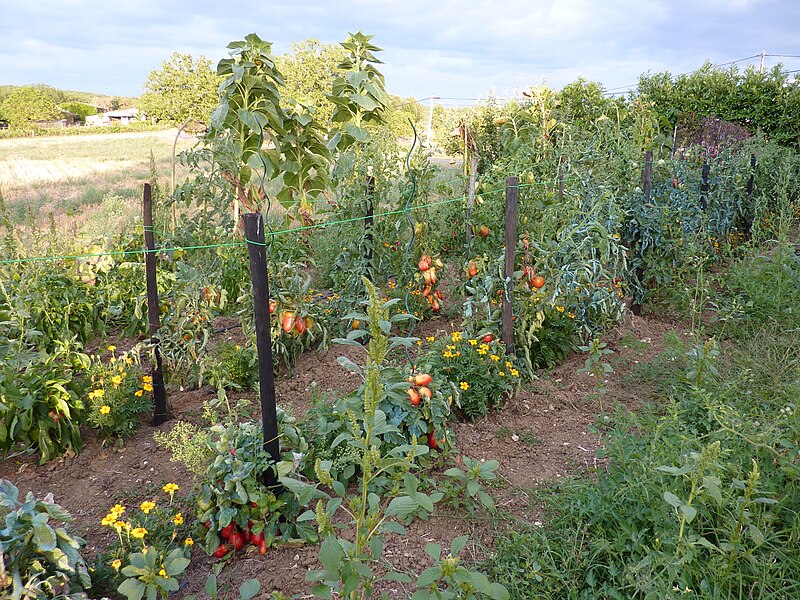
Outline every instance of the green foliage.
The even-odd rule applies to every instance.
[[[282,409],[278,409],[277,417],[282,457],[282,461],[276,465],[264,447],[262,428],[252,421],[211,426],[207,442],[211,457],[197,499],[197,520],[207,525],[205,544],[207,552],[214,553],[223,543],[230,550],[237,550],[235,541],[229,541],[232,529],[247,539],[246,534],[262,534],[267,548],[271,546],[277,537],[287,540],[298,538],[307,541],[316,541],[316,531],[306,523],[296,521],[296,517],[313,496],[305,498],[312,486],[290,478],[295,471],[302,468],[302,460],[309,447],[291,418]],[[269,469],[275,469],[283,487],[277,491],[264,486],[264,473]]]
[[[56,103],[48,93],[41,89],[34,86],[23,86],[15,89],[5,97],[0,105],[0,114],[15,128],[26,128],[36,121],[47,121],[60,118],[61,113]]]
[[[160,69],[151,71],[145,81],[139,107],[149,119],[170,124],[181,124],[188,120],[192,120],[207,124],[211,113],[217,104],[217,92],[221,79],[214,71],[210,60],[202,56],[195,59],[192,55],[174,52],[169,59],[163,62]]]
[[[81,122],[85,122],[85,118],[88,116],[97,114],[97,110],[95,107],[85,103],[76,101],[72,101],[60,105],[60,108],[79,116]]]
[[[442,502],[446,502],[456,509],[463,507],[473,513],[479,501],[481,506],[492,514],[496,510],[494,500],[483,488],[483,483],[495,480],[497,476],[496,472],[499,467],[499,462],[495,460],[480,460],[472,459],[466,456],[462,456],[459,462],[463,464],[463,469],[459,466],[452,467],[444,472],[445,479],[439,484],[443,494]]]
[[[304,105],[314,107],[317,120],[321,123],[329,123],[334,110],[334,105],[326,96],[339,72],[339,66],[345,58],[345,51],[340,44],[325,43],[313,38],[299,42],[293,42],[286,54],[280,55],[276,58],[277,65],[284,77],[285,82],[284,95]]]
[[[86,406],[82,400],[85,384],[78,374],[89,366],[89,357],[75,349],[74,345],[68,342],[58,343],[54,352],[33,352],[20,344],[7,342],[0,345],[0,450],[8,452],[15,448],[40,454],[40,464],[68,451],[79,452],[82,447],[79,425],[83,419]]]
[[[213,455],[209,450],[207,443],[209,434],[206,429],[185,421],[179,421],[167,432],[154,431],[153,436],[154,440],[161,446],[169,450],[171,454],[170,461],[182,463],[191,473],[203,476]]]
[[[190,562],[181,548],[175,548],[163,558],[153,546],[142,548],[142,552],[131,553],[128,558],[129,564],[122,569],[122,574],[127,577],[117,590],[129,600],[140,600],[144,597],[148,600],[155,600],[157,596],[166,600],[170,592],[176,592],[179,588],[177,577],[185,571]]]
[[[668,72],[640,75],[638,90],[639,96],[653,102],[657,110],[674,127],[682,115],[692,113],[700,117],[715,116],[752,128],[760,129],[777,143],[796,148],[800,145],[800,130],[795,117],[800,109],[800,89],[790,81],[790,76],[783,67],[779,65],[770,70],[762,72],[750,65],[742,73],[736,65],[723,69],[706,62],[703,67],[691,73],[680,75],[674,78]]]
[[[69,533],[65,525],[74,519],[62,508],[53,502],[51,493],[40,501],[30,491],[22,501],[19,496],[19,490],[8,480],[0,479],[0,595],[11,600],[39,600],[61,598],[67,600],[87,600],[85,591],[92,585],[86,564],[79,552],[85,541]]]

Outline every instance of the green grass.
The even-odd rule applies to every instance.
[[[498,535],[494,554],[486,564],[491,576],[505,584],[514,598],[788,598],[800,596],[800,412],[797,407],[800,389],[800,288],[793,284],[798,262],[793,254],[779,251],[737,263],[721,277],[726,284],[717,316],[737,307],[736,319],[719,320],[709,329],[725,340],[670,336],[664,354],[629,371],[626,384],[650,392],[649,404],[635,414],[619,408],[602,426],[609,467],[595,480],[571,479],[540,490],[533,500],[544,507],[546,525]]]

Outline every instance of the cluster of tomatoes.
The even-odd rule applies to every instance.
[[[219,536],[223,541],[211,556],[217,558],[221,558],[227,555],[231,551],[241,550],[245,545],[250,544],[258,548],[259,554],[264,555],[267,551],[267,544],[263,532],[255,533],[251,531],[252,523],[249,523],[247,528],[241,529],[234,523],[232,522],[220,530]],[[210,528],[210,522],[206,522],[205,527]]]
[[[411,404],[416,407],[424,400],[431,401],[432,397],[432,392],[429,386],[433,379],[431,375],[426,373],[420,373],[408,377],[408,380],[412,385],[406,390]],[[445,444],[445,436],[438,440],[435,431],[432,431],[427,434],[428,447],[434,450],[438,449],[440,445]]]
[[[443,262],[438,258],[434,259],[428,255],[423,255],[418,262],[418,266],[424,286],[422,290],[422,295],[426,300],[434,312],[438,312],[440,310],[443,297],[442,291],[436,288],[438,281],[436,268],[443,269]]]
[[[297,316],[294,310],[283,310],[278,315],[278,319],[284,333],[288,335],[299,336],[304,334],[312,329],[315,323],[314,319],[309,316]],[[274,314],[278,308],[278,302],[272,299],[269,304],[269,310],[270,314]]]

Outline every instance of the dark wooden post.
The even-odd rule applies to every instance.
[[[653,154],[651,150],[645,152],[645,161],[642,175],[643,203],[650,203],[652,192],[652,160]],[[643,267],[640,265],[635,268],[634,275],[636,282],[643,288],[644,275],[645,275]],[[641,315],[642,309],[642,304],[635,300],[631,305],[631,312],[637,316]],[[632,246],[641,252],[641,241],[637,238]]]
[[[278,435],[273,361],[270,332],[269,289],[263,216],[259,213],[242,214],[245,237],[247,242],[253,291],[254,312],[260,386],[260,397],[264,443],[264,447],[276,464],[280,461],[280,447]],[[275,470],[269,468],[261,476],[262,483],[269,487],[279,486]]]
[[[754,190],[754,180],[756,165],[756,155],[751,153],[750,162],[750,174],[746,188],[747,196],[751,196]],[[752,219],[747,219],[744,225],[744,235],[749,239],[752,232]]]
[[[471,159],[469,184],[467,201],[466,238],[467,258],[469,258],[469,250],[473,233],[472,230],[472,215],[474,208],[476,192],[476,184],[478,165],[478,157],[473,152]]]
[[[506,354],[513,354],[514,350],[513,313],[512,297],[514,281],[513,277],[515,262],[515,253],[517,238],[517,219],[518,213],[519,181],[518,177],[507,177],[506,183],[505,230],[505,253],[504,276],[504,287],[502,297],[502,338],[506,348]]]
[[[707,208],[707,200],[709,189],[709,182],[710,166],[708,162],[704,161],[702,168],[701,182],[701,186],[700,190],[701,194],[700,198],[701,208],[705,211]]]
[[[372,175],[368,175],[366,179],[367,189],[367,205],[366,216],[364,224],[365,240],[366,277],[371,283],[373,280],[373,265],[374,247],[373,228],[375,188],[375,179]]]
[[[564,194],[564,186],[563,165],[565,157],[561,156],[559,160],[558,177],[558,200],[560,204],[563,200]]]
[[[163,375],[163,369],[159,346],[156,334],[160,326],[160,310],[157,286],[156,271],[156,260],[152,212],[152,189],[150,183],[145,183],[143,191],[143,216],[145,251],[145,267],[149,330],[154,353],[154,364],[151,369],[154,405],[153,422],[157,427],[170,419],[170,412],[167,403]]]
[[[756,164],[756,155],[751,153],[750,162],[750,176],[747,185],[746,190],[748,195],[752,195],[754,188],[754,179]]]

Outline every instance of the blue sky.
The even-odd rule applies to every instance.
[[[635,83],[640,72],[670,70],[673,74],[691,71],[708,59],[717,64],[761,53],[800,55],[800,2],[796,0],[496,0],[492,1],[406,0],[399,2],[356,0],[232,1],[137,0],[97,1],[75,0],[3,0],[0,34],[0,84],[45,83],[59,88],[138,96],[148,74],[176,51],[205,56],[215,61],[227,55],[225,45],[253,31],[273,43],[276,54],[287,50],[290,43],[312,37],[336,43],[358,29],[375,36],[373,41],[384,49],[382,69],[390,92],[406,97],[483,98],[491,89],[499,98],[544,81],[556,89],[580,76],[603,83],[609,89]],[[766,57],[767,67],[782,61],[788,69],[800,69],[800,58]],[[469,100],[447,100],[453,104],[468,104]],[[738,64],[758,64],[758,58]]]

